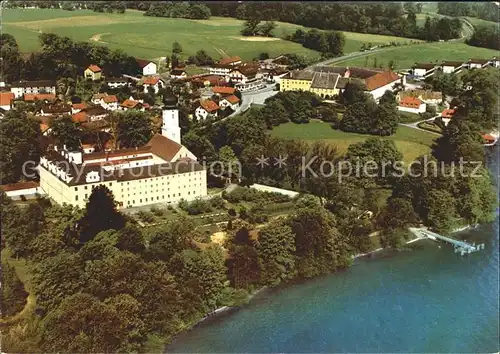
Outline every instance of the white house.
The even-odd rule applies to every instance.
[[[233,68],[234,67],[228,64],[220,64],[216,63],[209,67],[208,69],[210,74],[213,75],[220,75],[225,77],[225,76],[229,75],[229,74]]]
[[[491,61],[491,65],[496,68],[499,68],[500,66],[500,59],[498,57],[494,57]]]
[[[397,108],[398,110],[406,112],[415,113],[422,113],[426,112],[426,103],[425,103],[421,100],[419,98],[407,96],[400,100],[399,104]]]
[[[442,119],[446,127],[450,121],[455,113],[455,109],[446,109],[442,111],[441,116]]]
[[[492,61],[488,59],[484,59],[474,58],[473,59],[469,59],[468,64],[469,69],[473,69],[477,68],[479,69],[484,68],[493,63],[492,62]]]
[[[99,102],[99,103],[104,109],[113,111],[118,109],[118,98],[114,95],[108,95],[103,97],[102,97]]]
[[[203,120],[207,119],[207,117],[213,117],[211,118],[217,117],[218,110],[221,109],[219,105],[213,101],[208,99],[209,100],[201,100],[200,102],[200,106],[196,108],[195,113],[196,118],[200,121]]]
[[[441,65],[441,69],[443,73],[448,74],[456,74],[462,71],[464,64],[463,62],[455,61],[443,61]]]
[[[108,87],[113,88],[125,87],[128,86],[128,80],[124,78],[109,78],[111,79],[106,79],[106,83]]]
[[[11,92],[4,92],[0,93],[0,108],[1,108],[5,111],[7,111],[11,109],[12,108],[12,104],[15,96],[15,94]]]
[[[36,194],[41,194],[39,195],[45,194],[41,188],[38,182],[30,181],[26,182],[22,182],[4,185],[1,185],[0,188],[5,192],[8,197],[13,198],[24,196],[33,196]]]
[[[148,93],[149,91],[149,87],[152,87],[156,95],[158,93],[160,89],[165,87],[165,82],[158,77],[153,77],[149,76],[151,77],[145,77],[143,81],[144,93]]]
[[[154,63],[148,60],[138,59],[136,59],[137,63],[138,63],[141,70],[143,76],[153,75],[157,74],[157,65]]]
[[[92,96],[91,101],[93,104],[98,105],[100,104],[101,99],[109,95],[106,93],[97,93]]]
[[[395,87],[399,84],[405,85],[406,81],[406,77],[404,76],[401,77],[397,74],[391,71],[384,71],[376,74],[365,79],[366,91],[371,94],[375,101],[379,102],[378,101],[386,91],[394,91]]]
[[[32,94],[47,93],[56,94],[56,90],[55,83],[50,80],[40,80],[38,81],[24,81],[14,82],[11,86],[11,92],[15,94],[15,98],[21,98],[25,94]]]
[[[418,78],[426,78],[435,74],[436,67],[434,64],[430,63],[415,63],[412,70],[413,75]]]
[[[219,105],[221,108],[232,107],[230,108],[234,111],[239,107],[240,103],[240,99],[234,95],[230,95],[230,96],[225,97],[220,100]]]
[[[72,107],[71,105],[58,102],[57,102],[53,104],[52,103],[46,104],[43,106],[37,116],[41,116],[70,115],[72,111]]]
[[[402,91],[398,93],[398,100],[402,100],[406,97],[415,97],[419,99],[425,103],[428,104],[436,105],[442,102],[442,93],[437,91],[423,90],[405,90],[407,91]]]
[[[181,69],[175,69],[170,72],[170,78],[175,79],[183,79],[187,77],[187,72]]]
[[[119,108],[121,110],[126,111],[130,109],[133,109],[141,111],[145,111],[144,103],[143,100],[134,100],[133,97],[129,97],[131,98],[127,99],[123,102],[122,103]]]

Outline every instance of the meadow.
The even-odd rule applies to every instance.
[[[273,136],[291,139],[300,139],[308,141],[322,140],[330,142],[337,147],[339,153],[343,154],[347,152],[349,145],[363,141],[374,136],[354,133],[348,133],[338,130],[332,129],[329,124],[316,120],[312,120],[307,124],[297,124],[289,122],[273,128],[271,132]],[[399,126],[395,134],[387,137],[382,137],[382,139],[393,140],[398,150],[403,154],[405,163],[413,161],[419,156],[430,153],[432,144],[438,135],[425,132],[403,126]]]
[[[389,62],[393,61],[395,69],[408,69],[412,67],[415,62],[441,62],[445,60],[457,61],[461,60],[466,61],[471,58],[486,58],[490,59],[495,56],[499,56],[499,51],[485,48],[473,47],[461,42],[456,41],[454,42],[438,42],[417,44],[409,46],[392,47],[380,52],[377,52],[360,57],[338,61],[334,65],[364,66],[368,67],[379,66],[387,67]]]
[[[80,41],[89,41],[106,45],[112,49],[121,49],[133,56],[152,59],[169,55],[173,41],[178,41],[183,47],[183,58],[194,54],[202,48],[215,58],[228,55],[237,55],[248,61],[265,51],[273,57],[285,53],[294,53],[312,58],[319,58],[319,53],[303,47],[299,44],[283,40],[279,38],[300,28],[308,30],[302,26],[279,22],[274,32],[275,38],[255,38],[243,37],[239,34],[243,21],[231,18],[213,17],[208,20],[195,20],[148,17],[139,11],[129,10],[124,14],[114,14],[96,13],[88,10],[68,11],[57,9],[4,9],[2,18],[3,31],[16,37],[22,52],[31,52],[39,50],[38,35],[43,32],[49,32],[67,36]],[[362,45],[370,43],[375,46],[392,42],[409,42],[408,38],[345,32],[346,40],[344,53],[359,51]]]

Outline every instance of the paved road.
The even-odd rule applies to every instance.
[[[249,109],[252,103],[260,104],[264,104],[266,99],[275,95],[279,92],[274,90],[276,84],[272,84],[263,89],[255,91],[247,92],[242,92],[242,103],[237,110],[227,117],[219,121],[222,121],[228,118],[239,114]]]
[[[423,122],[427,122],[432,121],[436,118],[440,116],[441,115],[436,115],[436,116],[429,119],[427,119],[412,123],[398,123],[403,126],[404,126],[418,130],[427,132],[433,134],[441,136],[442,134],[434,132],[420,128],[418,125],[419,124]]]

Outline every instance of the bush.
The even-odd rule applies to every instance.
[[[206,200],[200,199],[202,198],[198,198],[190,202],[183,200],[182,199],[179,203],[179,207],[183,210],[184,210],[190,215],[197,215],[209,212],[212,210],[211,207],[210,202]]]
[[[259,223],[263,223],[268,221],[268,216],[267,214],[261,206],[256,206],[251,209],[250,210],[248,214],[248,221],[255,224]]]
[[[171,211],[172,209],[173,211],[173,206],[169,204],[168,206],[167,204],[167,210]]]
[[[150,208],[151,214],[152,212],[155,216],[159,217],[163,216],[165,212],[164,209],[162,209],[154,206]]]
[[[143,222],[148,223],[150,223],[154,221],[154,216],[151,212],[143,211],[139,211],[137,214],[138,218]]]
[[[225,207],[225,200],[220,196],[216,196],[211,199],[210,198],[210,203],[213,208],[220,209],[224,209]]]
[[[279,193],[271,192],[263,192],[252,188],[242,187],[238,187],[230,193],[223,193],[222,197],[232,203],[238,203],[242,201],[254,202],[261,203],[282,203],[290,201],[290,198],[287,196]]]

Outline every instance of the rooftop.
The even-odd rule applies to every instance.
[[[51,80],[39,80],[37,81],[23,81],[13,82],[11,86],[14,87],[50,87],[55,86],[55,82]]]
[[[31,188],[35,188],[39,187],[39,183],[34,181],[30,181],[26,182],[21,182],[3,185],[0,185],[0,188],[5,192],[21,190]]]
[[[0,93],[0,106],[2,106],[11,105],[12,101],[13,101],[15,96],[14,93],[8,92],[4,92]]]
[[[219,86],[215,86],[213,87],[212,88],[212,92],[215,94],[226,94],[230,95],[234,94],[235,90],[235,88],[233,87]]]
[[[90,70],[95,73],[100,72],[102,71],[100,67],[94,64],[91,65],[86,69]]]
[[[220,109],[219,105],[212,100],[208,99],[206,100],[201,100],[200,102],[200,106],[208,112],[210,113],[211,112],[216,111]]]
[[[223,58],[218,62],[221,64],[231,64],[242,60],[241,59],[239,56],[234,56],[230,57]]]
[[[377,74],[370,77],[365,80],[366,87],[368,91],[372,91],[376,89],[392,83],[396,81],[402,79],[397,74],[391,71],[384,71],[386,72],[377,73]]]
[[[311,85],[311,88],[328,89],[335,89],[337,83],[340,77],[340,75],[336,73],[316,72],[314,75]]]
[[[408,96],[403,98],[402,98],[399,103],[399,105],[403,107],[413,108],[417,108],[423,103],[420,99],[415,97]]]
[[[136,57],[136,61],[141,69],[145,67],[151,63],[152,63],[151,61],[143,59],[137,59]]]
[[[30,102],[38,100],[41,101],[51,101],[55,99],[56,98],[55,94],[24,94],[24,101],[26,101]]]
[[[240,100],[239,98],[234,95],[231,95],[224,98],[229,102],[229,103],[234,104],[238,103]]]

